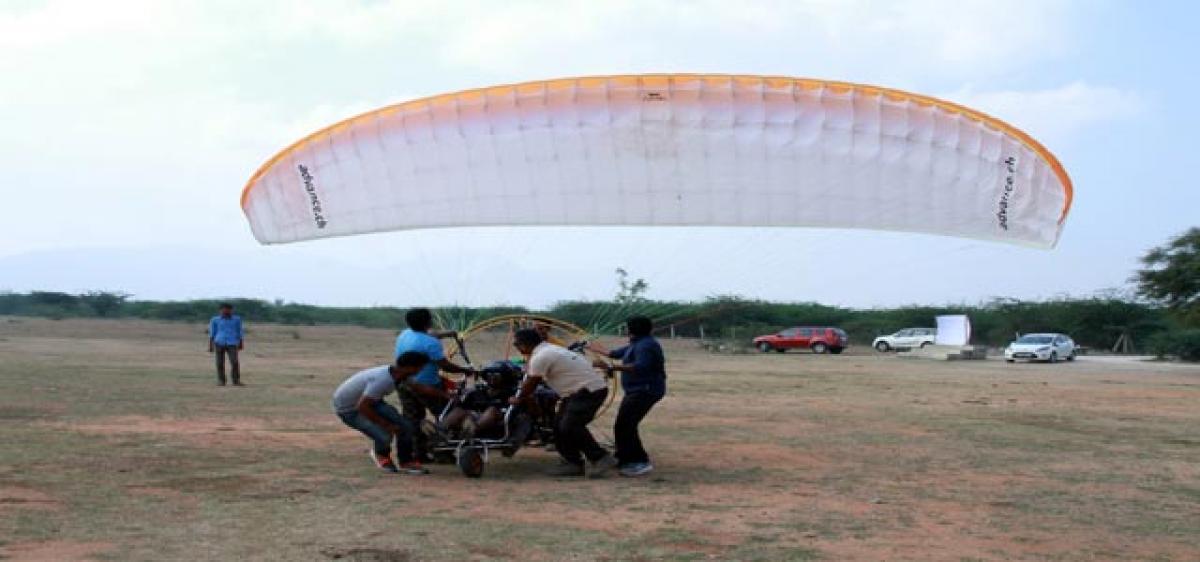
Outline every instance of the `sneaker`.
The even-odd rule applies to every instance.
[[[588,478],[601,478],[606,476],[610,470],[617,466],[618,462],[612,454],[605,454],[605,456],[596,461],[591,464],[587,471]]]
[[[575,477],[584,476],[585,472],[583,465],[577,465],[563,461],[557,466],[547,472],[548,475],[558,477]]]
[[[411,475],[425,475],[431,472],[423,466],[421,462],[413,460],[405,463],[401,463],[399,472]]]
[[[378,455],[373,451],[368,450],[368,453],[373,462],[378,468],[387,472],[395,473],[399,471],[390,457],[386,455]]]
[[[622,466],[619,470],[620,476],[633,477],[643,476],[655,470],[652,464],[648,462],[644,463],[632,463]]]
[[[232,383],[234,387],[235,386],[237,386],[241,387],[246,385],[239,381],[236,381]]]

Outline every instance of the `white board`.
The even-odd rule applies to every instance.
[[[935,345],[964,346],[969,343],[971,334],[971,327],[969,319],[966,315],[945,315],[936,317],[937,328],[937,332]]]

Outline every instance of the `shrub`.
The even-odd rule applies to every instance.
[[[1152,337],[1149,345],[1152,352],[1161,359],[1169,356],[1173,356],[1185,361],[1200,361],[1200,329],[1187,329],[1160,333]]]

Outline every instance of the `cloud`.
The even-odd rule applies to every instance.
[[[1053,59],[1063,54],[1073,35],[1069,1],[1010,1],[999,5],[972,0],[960,1],[911,0],[907,2],[829,1],[781,1],[735,2],[713,1],[680,4],[615,1],[593,4],[563,4],[548,8],[544,3],[513,2],[492,6],[484,16],[459,11],[460,19],[442,21],[440,45],[448,63],[498,72],[535,68],[548,75],[577,74],[579,68],[612,72],[627,67],[631,61],[638,70],[674,71],[687,70],[792,74],[804,68],[839,73],[835,77],[885,78],[895,70],[920,75],[958,75],[975,78],[1000,73],[1034,61]]]
[[[731,72],[773,68],[775,73],[792,74],[803,69],[859,67],[849,72],[871,75],[881,63],[911,72],[983,76],[1061,55],[1071,40],[1074,3],[1063,0],[1012,0],[1000,4],[971,0],[910,0],[905,2],[768,0],[745,2],[707,1],[683,3],[652,3],[623,0],[552,3],[528,0],[501,3],[478,1],[455,2],[330,0],[303,4],[281,0],[242,2],[231,0],[122,0],[100,3],[87,0],[51,0],[34,9],[0,8],[0,50],[25,54],[0,63],[0,68],[52,54],[58,66],[80,62],[127,74],[131,68],[158,68],[183,58],[251,55],[257,51],[328,44],[346,52],[403,46],[391,53],[435,57],[443,63],[488,72],[539,71],[556,74],[577,74],[582,70],[709,70],[718,65]]]
[[[1149,109],[1143,94],[1111,87],[1091,85],[1082,81],[1075,81],[1056,88],[1022,91],[1014,90],[980,91],[967,87],[943,95],[944,98],[982,111],[1008,122],[1045,141],[1064,142],[1090,127],[1098,124],[1135,118]]]

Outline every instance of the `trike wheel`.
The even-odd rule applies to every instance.
[[[482,476],[484,472],[485,464],[481,447],[475,446],[464,446],[457,452],[457,464],[462,473],[466,476],[472,478],[478,478]]]

